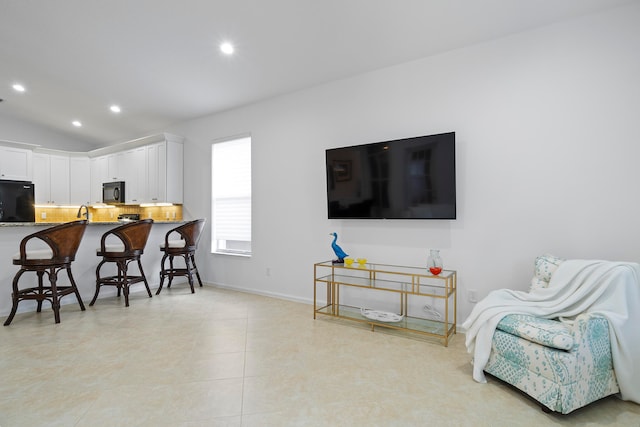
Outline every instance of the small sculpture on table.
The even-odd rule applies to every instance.
[[[328,234],[334,237],[333,241],[331,245],[332,248],[337,258],[337,259],[332,261],[333,264],[340,264],[344,263],[344,258],[348,256],[336,242],[337,242],[337,234],[336,232]]]

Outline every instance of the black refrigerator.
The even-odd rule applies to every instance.
[[[0,180],[0,222],[35,222],[34,189],[34,184],[27,181],[16,181]]]

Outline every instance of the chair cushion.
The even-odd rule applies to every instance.
[[[553,274],[564,260],[564,259],[549,254],[545,254],[535,258],[534,276],[530,285],[530,290],[533,290],[541,288],[547,288]]]
[[[574,340],[572,331],[570,327],[563,323],[555,320],[540,318],[534,316],[521,314],[512,314],[505,316],[498,324],[496,328],[503,331],[541,345],[562,350],[570,350],[574,344]]]
[[[53,251],[50,249],[40,249],[36,250],[26,250],[26,260],[53,259]],[[20,260],[20,252],[14,254],[13,259],[16,260]]]
[[[104,252],[114,253],[123,252],[125,251],[125,247],[124,244],[121,244],[116,243],[112,244],[105,244],[105,248]],[[100,252],[101,250],[99,247],[96,251],[96,252]]]
[[[176,239],[178,240],[169,240],[168,243],[168,247],[171,248],[180,248],[185,247],[186,243],[186,241],[181,239]],[[165,244],[163,243],[159,245],[161,249],[165,248]]]

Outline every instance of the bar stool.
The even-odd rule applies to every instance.
[[[150,298],[152,296],[140,259],[145,247],[153,223],[153,219],[146,219],[125,224],[115,228],[103,234],[100,247],[97,251],[97,256],[102,256],[103,258],[96,268],[96,292],[89,305],[93,307],[102,286],[117,286],[117,296],[120,297],[122,289],[125,299],[125,306],[129,307],[129,287],[136,283],[143,282]],[[101,268],[106,263],[115,263],[118,272],[114,275],[101,277]],[[130,275],[128,269],[130,262],[137,262],[139,275]]]
[[[161,261],[160,282],[156,295],[160,294],[165,277],[168,277],[168,283],[167,287],[170,288],[172,281],[175,276],[187,276],[189,284],[191,289],[191,293],[195,293],[193,282],[193,273],[195,273],[200,286],[203,286],[195,261],[195,254],[206,219],[196,219],[173,229],[167,232],[165,236],[164,243],[160,245],[160,250],[165,253]],[[174,256],[184,257],[185,268],[176,268],[174,265]],[[165,261],[169,257],[169,269],[165,268]]]
[[[71,263],[75,260],[75,256],[85,231],[87,220],[81,220],[58,225],[29,235],[22,239],[20,246],[20,252],[13,257],[13,264],[22,266],[13,279],[12,309],[4,324],[7,327],[12,321],[16,313],[19,302],[26,300],[37,300],[37,312],[41,312],[42,302],[46,300],[50,302],[54,313],[55,323],[60,323],[60,300],[63,296],[74,293],[82,311],[86,310],[71,272]],[[26,271],[35,271],[38,279],[38,286],[19,289],[18,284],[20,278]],[[66,270],[70,282],[69,286],[59,286],[57,282],[58,274],[62,270]],[[31,239],[38,239],[46,243],[47,247],[37,248],[37,240]],[[44,286],[43,277],[46,272],[49,280],[49,286]]]

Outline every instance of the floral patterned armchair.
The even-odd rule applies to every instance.
[[[565,260],[549,255],[543,255],[535,259],[535,272],[529,292],[506,289],[493,290],[476,305],[462,326],[468,351],[473,354],[473,380],[482,383],[486,382],[485,372],[514,386],[540,402],[545,410],[566,414],[597,400],[613,394],[624,400],[640,403],[640,370],[637,365],[640,355],[640,336],[637,332],[637,326],[640,322],[640,263],[593,260]]]
[[[541,403],[545,409],[565,414],[606,396],[617,393],[619,389],[613,368],[608,323],[605,318],[587,313],[577,316],[572,326],[556,320],[538,318],[530,315],[518,314],[507,315],[499,322],[493,337],[491,353],[484,371],[516,387]]]
[[[565,414],[599,399],[620,392],[613,367],[608,322],[606,318],[592,314],[586,313],[577,316],[572,323],[525,314],[510,314],[501,319],[494,332],[489,359],[484,371],[514,386],[540,402],[545,410],[554,411]],[[533,278],[531,282],[531,291],[547,288],[553,274],[564,260],[548,254],[536,258]]]

